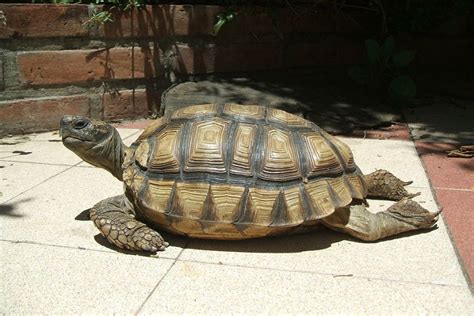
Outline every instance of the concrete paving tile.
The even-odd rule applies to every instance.
[[[8,200],[30,188],[31,188],[49,178],[67,169],[67,166],[42,165],[36,164],[0,161],[0,203],[3,203]],[[8,215],[10,212],[8,205],[2,205],[1,208],[0,215]]]
[[[130,146],[138,137],[141,133],[142,131],[141,129],[121,128],[119,129],[117,129],[122,138],[123,141],[125,145]]]
[[[0,138],[0,142],[3,144],[10,144],[21,143],[29,141],[53,141],[60,140],[60,138],[58,130],[54,131],[53,131],[38,133],[33,133],[21,135],[17,135],[7,136]],[[58,126],[59,128],[59,123]]]
[[[474,191],[467,191],[445,190],[438,189],[436,192],[437,198],[439,202],[443,207],[443,211],[444,217],[448,223],[449,229],[456,245],[459,255],[461,256],[464,267],[470,278],[471,285],[474,285],[474,217],[473,213],[474,201]]]
[[[82,250],[27,244],[17,244],[6,242],[0,242],[1,252],[1,275],[2,285],[0,313],[30,314],[53,313],[134,313],[174,262],[166,259],[147,258],[138,256],[125,256],[121,254]]]
[[[45,140],[21,142],[14,145],[0,145],[0,160],[16,161],[36,163],[66,165],[73,165],[78,163],[82,160],[69,150],[63,146],[63,145],[59,138],[54,141]]]
[[[344,275],[351,274],[355,276],[395,280],[411,281],[440,284],[459,285],[465,285],[466,283],[444,224],[440,219],[437,229],[397,236],[373,243],[361,242],[347,235],[325,229],[300,235],[241,241],[230,241],[192,240],[181,255],[179,259],[194,261],[286,270],[312,272],[337,275]],[[428,189],[422,189],[422,195],[415,199],[428,209],[433,210],[437,209],[431,193]],[[370,210],[375,211],[384,210],[394,202],[370,200]]]
[[[316,274],[259,269],[231,266],[178,261],[158,286],[141,310],[143,314],[161,313],[191,314],[269,314],[319,314],[323,313],[338,314],[368,314],[375,315],[396,313],[398,314],[470,314],[474,308],[474,300],[466,286],[444,286],[419,283],[397,282],[342,276],[338,277]]]
[[[35,163],[69,165],[74,165],[82,161],[78,156],[68,149],[64,147],[57,131],[55,132],[51,132],[36,134],[31,134],[2,139],[3,143],[10,143],[10,145],[0,145],[0,160],[28,162]],[[120,129],[119,132],[122,138],[127,142],[131,143],[135,139],[127,139],[137,133],[141,130],[135,129]]]
[[[345,138],[339,138],[348,145],[352,149],[356,163],[365,174],[369,173],[378,169],[386,169],[405,181],[412,180],[413,186],[420,187],[430,187],[427,177],[414,145],[412,142],[400,140],[379,140],[367,139]]]
[[[10,201],[8,206],[13,209],[8,216],[0,217],[2,228],[2,238],[10,240],[23,240],[41,243],[73,247],[77,247],[116,252],[116,248],[110,248],[108,243],[102,244],[104,240],[99,234],[92,222],[88,220],[88,209],[101,200],[113,196],[123,193],[123,184],[106,171],[94,168],[81,168],[75,167],[46,182]],[[170,237],[169,242],[173,245],[164,252],[160,252],[159,256],[170,258],[175,258],[184,246],[186,239]]]

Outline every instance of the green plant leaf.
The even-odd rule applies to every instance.
[[[402,75],[393,79],[390,83],[389,90],[390,88],[390,93],[397,97],[397,98],[408,99],[415,97],[416,93],[416,85],[412,78],[408,76],[404,75]]]
[[[392,63],[397,67],[404,67],[411,63],[413,60],[415,56],[415,51],[411,50],[403,50],[394,54],[392,58]]]
[[[215,35],[218,33],[224,24],[234,19],[235,15],[235,12],[227,12],[223,14],[219,14],[217,17],[218,19],[216,23],[214,24],[213,29]]]
[[[386,38],[382,47],[382,54],[384,61],[384,62],[388,62],[388,60],[392,57],[395,47],[395,42],[393,36],[389,36],[391,37]]]
[[[223,19],[218,19],[218,21],[214,24],[213,29],[214,34],[217,34],[225,23],[227,22],[227,20],[222,18]]]
[[[381,49],[379,43],[373,39],[369,39],[365,41],[366,50],[369,63],[372,66],[376,65],[379,62],[380,58]]]
[[[369,79],[369,75],[367,69],[359,65],[350,68],[348,72],[349,77],[357,83],[362,85],[366,85],[367,84]]]

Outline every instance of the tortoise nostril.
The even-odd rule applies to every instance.
[[[77,120],[73,123],[74,130],[75,129],[81,129],[85,127],[89,124],[89,121],[84,119],[79,119]]]

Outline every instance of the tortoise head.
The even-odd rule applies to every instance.
[[[118,132],[113,126],[101,121],[92,120],[88,118],[80,116],[71,116],[67,115],[62,118],[60,124],[60,133],[64,145],[71,150],[85,161],[95,166],[103,168],[107,170],[120,180],[122,180],[122,164],[125,147]]]

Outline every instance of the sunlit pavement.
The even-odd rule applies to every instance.
[[[374,243],[359,242],[345,235],[325,230],[302,235],[236,242],[195,240],[164,234],[171,246],[154,258],[120,252],[104,243],[97,230],[87,218],[87,209],[102,199],[122,193],[122,184],[105,171],[93,168],[63,147],[58,135],[52,132],[0,139],[0,238],[1,256],[0,313],[99,313],[108,312],[131,313],[191,313],[195,314],[264,313],[360,313],[473,314],[474,302],[464,270],[472,273],[472,214],[473,197],[472,167],[459,172],[443,167],[442,163],[455,164],[449,160],[438,160],[423,149],[423,145],[406,139],[342,138],[353,150],[357,163],[365,173],[383,167],[404,180],[414,180],[408,191],[422,193],[414,199],[430,210],[439,209],[432,193],[434,189],[444,207],[444,214],[436,229],[415,234],[408,234]],[[140,133],[139,129],[121,127],[120,132],[126,143],[131,143]],[[381,211],[393,203],[385,201],[370,201],[371,211]],[[452,244],[450,232],[459,247]],[[142,123],[129,126],[144,127]],[[458,260],[457,251],[463,256]]]

